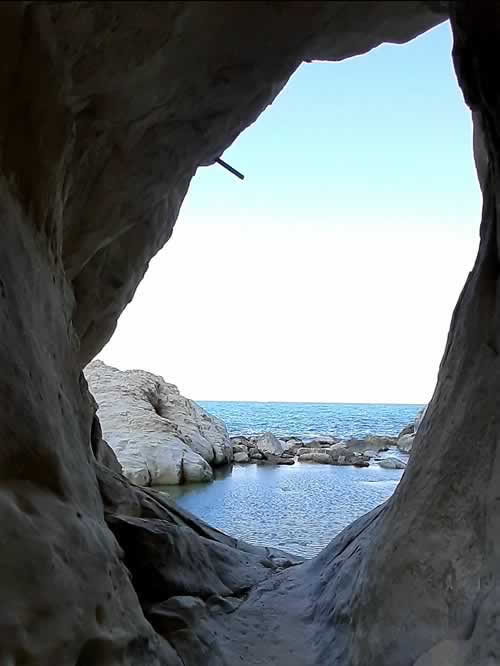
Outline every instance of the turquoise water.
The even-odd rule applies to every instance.
[[[320,435],[334,435],[342,437],[362,437],[368,434],[389,435],[397,435],[403,427],[414,421],[416,414],[424,405],[325,403],[235,402],[209,401],[197,401],[207,411],[223,420],[231,435],[260,433],[270,431],[279,436],[313,437]]]

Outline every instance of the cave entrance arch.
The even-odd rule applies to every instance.
[[[455,168],[454,177],[470,198],[474,193],[462,185],[468,177],[475,185],[470,118],[452,72],[450,26],[444,24],[408,45],[386,45],[358,58],[338,63],[307,64],[294,74],[272,106],[227,150],[228,160],[246,171],[247,179],[241,184],[217,166],[199,170],[183,205],[174,235],[151,267],[103,357],[111,365],[146,368],[177,383],[185,394],[195,398],[359,402],[427,402],[430,397],[453,307],[476,253],[478,211],[451,188],[444,174],[458,161],[468,161],[468,168]],[[393,390],[412,390],[420,380],[421,347],[429,347],[427,319],[436,337],[426,388],[419,400]],[[222,496],[212,488],[214,500],[199,500],[208,512],[200,517],[231,533],[232,523],[218,523],[213,508]],[[238,391],[238,379],[248,393],[237,395],[225,393],[223,355],[230,360],[226,385]],[[373,422],[371,433],[395,435],[407,422],[401,422],[397,430],[387,432]],[[332,430],[317,435],[359,436],[363,433]],[[299,376],[299,389],[310,393],[284,394]],[[454,230],[469,221],[470,233],[461,238]],[[443,291],[443,300],[431,307],[433,289]],[[322,542],[332,538],[339,526],[332,524]],[[341,387],[333,394],[320,393],[332,383]],[[159,306],[169,284],[168,309]],[[291,427],[278,435],[302,435]],[[449,62],[449,72],[432,58]],[[255,423],[254,431],[275,429]],[[164,347],[165,331],[170,330],[168,348]],[[179,324],[168,327],[173,312]],[[199,389],[196,374],[206,377]],[[273,373],[280,379],[273,393]],[[225,417],[213,406],[215,416]],[[309,231],[317,226],[318,237]],[[452,245],[455,257],[447,255]]]
[[[404,2],[217,3],[165,3],[3,3],[0,43],[4,57],[0,77],[5,103],[1,110],[0,265],[1,335],[0,488],[3,546],[0,550],[3,602],[0,612],[1,658],[5,663],[86,664],[97,661],[162,664],[257,663],[414,666],[448,662],[476,666],[499,661],[497,620],[500,603],[498,553],[499,332],[498,325],[498,175],[500,171],[498,58],[499,8],[494,2]],[[435,391],[403,483],[390,501],[352,526],[311,564],[282,569],[287,562],[271,562],[275,580],[256,581],[271,560],[269,553],[255,552],[166,506],[153,494],[129,485],[93,460],[90,442],[95,411],[81,371],[110,338],[118,317],[132,297],[152,256],[167,241],[192,174],[199,165],[210,165],[273,98],[301,61],[322,58],[337,60],[363,52],[383,41],[404,42],[442,20],[449,11],[454,33],[454,62],[465,99],[474,113],[478,139],[478,168],[484,200],[479,253],[454,313]],[[161,572],[166,587],[132,581],[123,560],[135,554],[140,565],[148,542],[133,538],[140,534],[161,551],[207,555],[191,578],[180,556],[172,574],[168,559]],[[226,604],[226,590],[240,594]],[[179,581],[189,581],[174,598]]]
[[[386,45],[360,57],[337,63],[306,64],[294,74],[272,106],[224,153],[248,173],[242,184],[217,166],[199,169],[184,202],[173,237],[153,262],[134,300],[121,319],[117,333],[102,358],[119,366],[125,362],[163,374],[195,399],[348,401],[371,402],[426,402],[430,397],[455,301],[475,257],[480,196],[471,154],[470,119],[453,76],[441,63],[439,73],[415,79],[437,57],[451,64],[451,39],[444,24],[407,46]],[[432,350],[423,381],[409,359],[409,350],[431,345],[423,320],[432,318],[439,342]],[[171,333],[171,350],[162,348],[170,310],[183,318]],[[431,311],[426,299],[436,283],[448,297]],[[462,170],[454,169],[460,191],[454,191],[445,173],[457,162],[467,162]],[[438,272],[439,255],[453,245],[456,258],[449,257],[447,270]],[[301,338],[306,327],[316,330],[318,353]],[[157,306],[164,296],[161,285],[169,284],[169,310]],[[223,353],[234,360],[227,371],[218,361]],[[390,390],[405,384],[419,384],[419,390]],[[454,231],[468,223],[471,232],[461,237]],[[199,323],[213,320],[215,325],[205,327],[200,341]],[[238,350],[257,346],[260,353],[240,354]],[[384,363],[389,348],[395,360],[389,367]],[[344,349],[357,348],[347,364]],[[273,374],[282,378],[282,386],[273,386]],[[133,344],[139,333],[148,343]],[[303,388],[290,389],[300,376]],[[333,376],[342,390],[331,389]],[[420,98],[430,98],[426,109]],[[439,85],[447,87],[439,98]]]

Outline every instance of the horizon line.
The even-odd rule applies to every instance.
[[[313,404],[336,405],[389,405],[412,406],[425,406],[429,402],[361,402],[349,401],[345,402],[333,401],[306,401],[274,400],[236,400],[210,399],[194,398],[194,402],[215,402],[238,403],[276,404]]]

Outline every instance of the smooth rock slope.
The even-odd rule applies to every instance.
[[[141,370],[121,371],[106,365],[101,361],[93,361],[84,370],[90,388],[99,406],[98,411],[104,438],[116,454],[126,477],[138,485],[172,485],[188,482],[210,481],[213,477],[211,465],[227,464],[233,460],[232,449],[225,426],[221,421],[210,415],[194,402],[182,396],[175,385],[166,382],[163,378]]]

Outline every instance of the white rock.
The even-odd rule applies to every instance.
[[[251,459],[259,460],[263,458],[263,455],[255,448],[249,448],[248,450],[248,454]]]
[[[336,451],[343,450],[341,449],[348,450],[344,441],[340,441],[340,442],[334,444],[329,447],[328,447],[330,451]]]
[[[298,445],[302,443],[298,440],[291,439],[287,440],[281,440],[282,439],[279,440],[281,444],[283,449],[283,453],[293,453],[297,450],[298,446]]]
[[[392,457],[388,457],[382,459],[378,461],[379,466],[383,468],[390,469],[406,469],[406,464],[402,461],[396,458]]]
[[[282,441],[278,439],[275,435],[270,432],[267,432],[260,436],[255,443],[255,447],[265,456],[270,455],[277,456],[281,456],[288,448],[292,448],[293,444],[289,447]]]
[[[298,455],[298,460],[302,462],[314,462],[324,464],[333,464],[333,458],[325,452],[322,452],[318,449],[309,450],[305,447],[305,452]]]
[[[182,396],[174,385],[166,383],[162,378],[141,370],[121,371],[106,365],[99,361],[94,361],[84,370],[89,386],[99,405],[99,415],[104,437],[115,452],[127,478],[139,485],[174,485],[184,482],[210,481],[213,477],[210,465],[232,461],[232,449],[225,426],[221,421],[209,415],[195,403]]]
[[[297,450],[297,455],[300,457],[304,455],[311,454],[327,454],[329,450],[330,449],[320,448],[316,448],[302,447]]]
[[[249,457],[248,452],[244,451],[239,451],[234,454],[234,462],[239,463],[245,463],[249,462]]]
[[[408,453],[411,451],[415,437],[415,434],[405,434],[398,439],[397,443],[397,447],[402,451]]]
[[[374,458],[378,456],[378,452],[370,449],[364,451],[363,455],[369,458]]]

